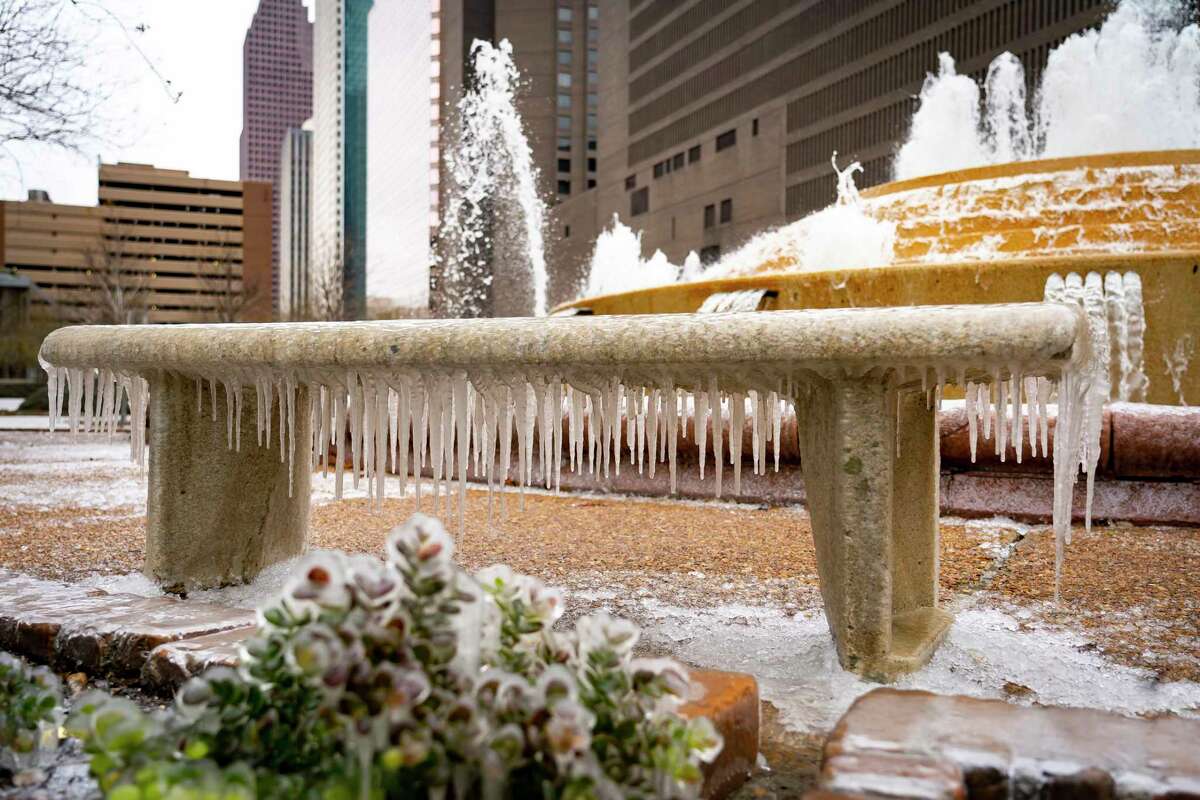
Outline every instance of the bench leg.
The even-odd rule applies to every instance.
[[[195,383],[190,379],[165,374],[152,377],[149,427],[150,451],[148,473],[147,541],[144,572],[167,590],[176,592],[248,582],[268,565],[303,553],[306,545],[311,484],[310,427],[306,397],[301,390],[296,401],[295,440],[290,497],[287,455],[280,459],[278,399],[273,410],[271,446],[258,446],[254,389],[243,390],[240,451],[227,446],[227,403],[224,391],[218,387],[214,422],[209,392],[203,391],[202,410],[198,412]]]
[[[935,411],[926,408],[923,392],[898,392],[882,378],[811,382],[796,396],[801,436],[801,460],[812,524],[825,611],[842,667],[871,680],[887,681],[925,665],[948,628],[951,616],[936,608],[938,496],[938,449]]]

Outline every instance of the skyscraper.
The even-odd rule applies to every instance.
[[[272,303],[277,309],[279,298],[279,214],[280,198],[277,186],[281,143],[287,130],[301,125],[312,113],[312,28],[301,0],[259,0],[258,7],[245,36],[243,50],[243,129],[240,140],[240,179],[271,183],[274,187],[272,201],[272,244],[271,259],[272,281]]]
[[[315,5],[313,114],[314,118],[313,165],[312,278],[328,286],[330,277],[340,277],[339,287],[342,313],[349,317],[361,317],[365,311],[366,285],[367,165],[367,46],[368,16],[373,0],[317,0]],[[327,305],[328,293],[312,298],[319,306]],[[331,311],[319,308],[318,312],[328,316]]]
[[[430,260],[430,210],[432,190],[436,189],[438,90],[434,68],[437,7],[433,0],[375,0],[369,14],[367,113],[367,296],[372,308],[385,313],[389,307],[420,308],[427,307]]]
[[[310,119],[302,128],[291,128],[286,132],[281,151],[278,192],[280,200],[279,225],[279,313],[285,317],[303,317],[312,312],[309,306],[310,232],[312,189],[311,169],[312,155],[312,127]]]

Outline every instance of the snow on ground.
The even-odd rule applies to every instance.
[[[32,506],[41,509],[64,507],[107,509],[131,506],[137,514],[145,511],[146,481],[143,469],[132,463],[127,435],[118,434],[110,438],[105,435],[30,434],[12,433],[0,440],[0,504]]]

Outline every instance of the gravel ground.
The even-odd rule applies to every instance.
[[[523,504],[515,492],[493,502],[491,524],[487,492],[470,490],[458,559],[472,570],[498,561],[570,589],[570,616],[604,608],[659,630],[644,647],[703,663],[687,656],[705,643],[661,634],[686,628],[687,615],[708,615],[721,633],[727,644],[773,624],[770,614],[811,622],[820,602],[810,522],[804,509],[527,492]],[[1064,564],[1059,604],[1053,602],[1054,545],[1050,532],[1002,520],[972,521],[944,519],[941,528],[941,581],[944,603],[987,623],[991,608],[1024,631],[1062,630],[1083,638],[1074,649],[1108,659],[1108,663],[1148,670],[1151,682],[1200,682],[1200,530],[1120,525],[1076,530]],[[75,441],[61,435],[0,432],[0,566],[46,578],[72,581],[135,573],[142,561],[145,530],[143,475],[127,463],[127,444],[88,437]],[[388,499],[376,508],[358,492],[338,502],[331,499],[331,481],[315,478],[311,546],[378,553],[385,533],[415,510],[415,498]],[[787,712],[763,702],[764,756],[776,769],[757,778],[739,797],[796,797],[812,780],[821,737],[788,723]],[[1019,700],[1030,688],[1014,683],[1010,692]],[[422,510],[434,511],[427,487]],[[449,529],[457,530],[458,520],[447,517]]]

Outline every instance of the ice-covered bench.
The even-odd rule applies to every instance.
[[[951,621],[937,603],[939,455],[935,412],[945,383],[964,387],[982,421],[988,402],[1008,403],[1016,412],[1001,434],[1037,436],[1041,408],[1055,390],[1060,412],[1054,447],[1062,501],[1054,508],[1060,532],[1069,524],[1071,483],[1089,454],[1088,389],[1098,333],[1078,304],[1035,304],[642,316],[292,324],[71,327],[52,332],[40,351],[57,403],[69,385],[68,413],[73,429],[104,429],[127,395],[133,410],[135,459],[150,445],[146,573],[168,587],[182,589],[249,580],[264,566],[304,551],[312,475],[331,452],[340,488],[344,460],[381,496],[388,471],[406,477],[431,470],[437,490],[454,476],[460,495],[469,469],[491,485],[510,481],[555,486],[560,469],[612,469],[661,459],[673,468],[681,414],[696,415],[695,445],[716,455],[714,485],[720,493],[726,457],[739,469],[740,453],[722,454],[722,427],[741,431],[746,413],[754,416],[762,459],[771,440],[778,446],[780,403],[794,403],[800,424],[802,461],[825,607],[843,667],[883,680],[925,663]],[[514,442],[518,474],[507,474]],[[730,548],[736,548],[739,531],[729,530]]]

